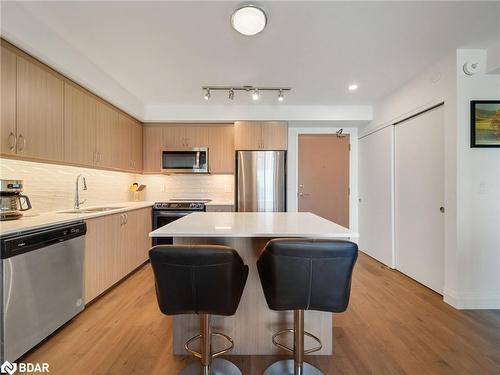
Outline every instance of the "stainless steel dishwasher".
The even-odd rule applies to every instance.
[[[6,360],[14,361],[32,348],[84,309],[84,276],[83,272],[84,260],[84,236],[86,232],[86,224],[80,221],[58,226],[54,226],[0,237],[1,249],[1,286],[0,293],[2,293],[1,357],[0,363]]]

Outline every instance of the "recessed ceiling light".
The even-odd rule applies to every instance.
[[[236,9],[231,18],[231,23],[234,29],[240,33],[244,35],[250,36],[255,35],[261,32],[265,27],[267,23],[267,17],[263,9],[255,5],[250,5],[246,4]]]
[[[348,86],[348,90],[350,91],[354,91],[358,89],[358,84],[351,84]]]

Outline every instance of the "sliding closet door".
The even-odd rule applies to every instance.
[[[403,122],[395,126],[395,204],[396,268],[405,274],[441,294],[443,290],[444,276],[444,212],[444,149],[443,106],[434,109]]]

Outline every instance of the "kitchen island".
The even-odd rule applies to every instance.
[[[290,213],[205,212],[190,214],[150,233],[150,237],[174,237],[174,244],[213,244],[230,246],[237,251],[249,267],[248,279],[236,314],[231,317],[212,316],[213,330],[222,332],[232,337],[234,341],[234,348],[230,354],[247,355],[266,355],[284,353],[272,344],[272,335],[281,329],[293,327],[293,312],[276,312],[268,308],[261,286],[256,266],[257,259],[265,244],[272,238],[285,237],[355,239],[359,235],[339,225],[311,213]],[[322,349],[314,354],[323,355],[332,355],[332,314],[314,311],[305,311],[305,329],[320,338],[323,344]],[[184,345],[187,340],[199,333],[199,319],[194,315],[173,316],[173,354],[185,354]],[[291,336],[286,343],[291,346]],[[310,344],[306,337],[306,348]],[[218,342],[214,341],[216,348]]]

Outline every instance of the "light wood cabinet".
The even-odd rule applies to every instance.
[[[206,147],[208,140],[208,126],[195,126],[188,124],[170,125],[162,126],[162,146],[166,149],[183,149],[197,147]]]
[[[17,55],[17,153],[28,158],[56,161],[63,161],[63,80],[44,67]]]
[[[148,126],[143,128],[143,171],[146,173],[161,173],[161,154],[163,150],[163,144],[162,140],[163,128],[161,127],[152,127]]]
[[[234,136],[234,127],[231,125],[222,125],[220,126],[209,126],[208,131],[209,135],[208,139],[209,155],[209,169],[212,174],[234,174],[235,157]]]
[[[143,166],[143,137],[141,124],[132,118],[32,57],[2,39],[1,44],[1,98],[0,151],[2,155],[16,158],[128,171],[142,172]]]
[[[151,246],[151,241],[147,234],[151,231],[151,208],[145,208],[100,217],[86,220],[87,232],[85,239],[85,302],[88,303],[111,287],[125,276],[134,270],[148,259],[148,252]]]
[[[237,121],[234,126],[235,130],[235,150],[287,150],[288,132],[288,127],[286,122],[270,121],[272,122],[246,121]]]
[[[120,165],[122,169],[133,171],[142,171],[142,149],[143,145],[142,132],[142,126],[130,117],[120,113],[119,116],[119,128],[117,132],[118,141],[120,146],[117,153],[120,157]]]
[[[104,168],[119,168],[121,162],[119,151],[121,146],[116,135],[119,131],[119,114],[114,108],[100,101],[97,101],[96,110],[96,148],[95,165]]]
[[[17,135],[16,130],[16,55],[12,52],[3,46],[1,48],[1,74],[0,78],[1,90],[0,95],[1,116],[0,130],[1,128],[0,139],[1,143],[0,150],[2,154],[16,154],[16,139]]]
[[[68,83],[64,83],[64,136],[63,140],[64,160],[65,162],[83,165],[92,166],[97,162],[96,135],[97,129],[96,118],[97,104],[97,100],[79,88]]]

